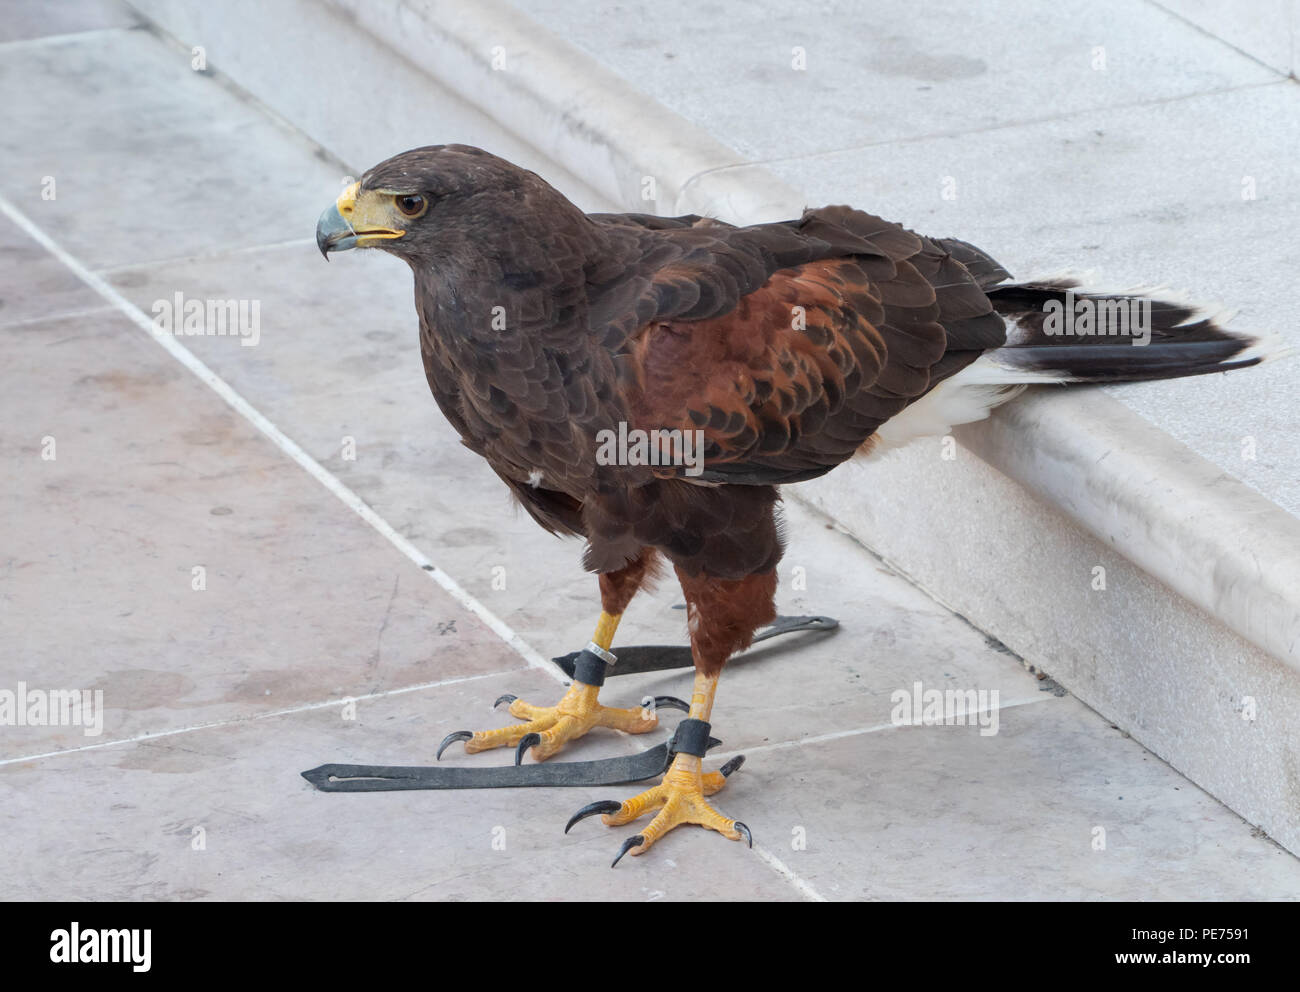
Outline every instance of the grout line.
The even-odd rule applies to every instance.
[[[770,171],[768,167],[810,161],[833,156],[856,153],[871,149],[967,137],[1011,129],[1038,126],[1094,114],[1153,108],[1204,97],[1216,97],[1244,90],[1274,86],[1287,82],[1288,78],[1271,67],[1266,67],[1279,75],[1277,79],[1237,84],[1185,94],[1097,107],[1089,107],[1058,113],[999,122],[968,128],[957,128],[888,138],[799,154],[755,159],[711,167],[692,175],[680,186],[677,204],[689,189],[706,177],[754,168]]]
[[[116,746],[143,742],[192,732],[252,723],[257,721],[340,706],[346,703],[385,698],[408,693],[496,677],[521,669],[507,669],[475,675],[462,676],[426,683],[312,703],[225,720],[220,720],[163,731],[146,733],[131,737],[0,760],[0,767]]]
[[[238,100],[264,116],[294,140],[306,144],[311,154],[341,170],[341,175],[359,177],[361,172],[314,139],[301,128],[236,81],[217,66],[210,64],[204,75]],[[165,28],[145,11],[138,9],[132,0],[125,0],[132,13],[141,20],[141,27],[161,43],[189,56],[190,45]]]
[[[799,748],[808,745],[859,736],[877,731],[899,729],[898,725],[888,723],[835,732],[804,738],[758,745],[735,751],[716,750],[710,753],[709,758],[725,758],[743,754],[747,756],[754,753]],[[812,884],[803,879],[773,853],[760,845],[754,844],[752,852],[771,869],[797,890],[807,901],[820,902],[828,901]],[[1058,697],[1046,696],[1038,699],[1029,699],[995,707],[999,712],[1010,708],[1046,702]],[[975,715],[991,711],[986,707],[967,715]]]
[[[261,432],[277,447],[418,566],[436,583],[500,637],[532,666],[543,671],[561,683],[567,682],[565,677],[512,629],[431,560],[341,481],[324,467],[183,345],[175,336],[156,327],[154,321],[102,278],[94,273],[10,203],[8,199],[0,194],[0,211],[59,260],[87,285],[126,316]]]
[[[906,724],[882,723],[802,738],[759,744],[735,750],[716,749],[710,752],[709,758],[729,758],[735,756],[803,747],[882,731],[901,729],[910,726],[942,726],[946,724]],[[1013,708],[1044,703],[1061,697],[1045,693],[1041,698],[1032,698],[968,711],[967,716],[976,716],[996,710],[1000,712]]]
[[[1183,25],[1220,44],[1249,60],[1279,75],[1283,80],[1294,79],[1293,75],[1266,62],[1258,56],[1230,41],[1225,37],[1187,17],[1160,0],[1148,0],[1149,4]],[[1288,26],[1294,28],[1293,23]]]
[[[0,321],[0,332],[45,323],[52,323],[75,318],[101,315],[112,312],[114,308],[110,305],[106,304],[101,306],[87,309],[66,311],[57,311],[38,316],[9,321]]]
[[[138,22],[133,25],[118,25],[45,35],[31,38],[23,38],[0,42],[0,52],[18,48],[38,47],[49,44],[57,44],[104,34],[137,31],[141,26]]]
[[[782,861],[764,847],[755,844],[752,849],[756,856],[804,896],[805,900],[813,902],[824,902],[828,901],[816,888],[799,876]]]
[[[99,276],[107,277],[134,271],[223,260],[240,255],[275,251],[293,248],[311,248],[314,253],[317,249],[315,238],[299,238],[275,242],[270,242],[216,249],[217,250],[182,256],[127,263],[99,268],[94,270]]]

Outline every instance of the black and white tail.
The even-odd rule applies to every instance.
[[[1133,382],[1193,376],[1248,367],[1285,354],[1278,338],[1263,339],[1223,327],[1230,315],[1190,303],[1163,289],[1134,289],[1112,294],[1080,289],[1072,278],[989,285],[985,290],[996,311],[1007,321],[1007,342],[945,381],[879,429],[877,451],[897,447],[919,437],[946,433],[950,427],[984,418],[991,409],[1013,398],[1028,385],[1045,384]]]
[[[1252,366],[1267,358],[1256,338],[1220,326],[1231,314],[1215,312],[1189,302],[1169,298],[1170,294],[1156,289],[1109,293],[1082,291],[1072,280],[1003,285],[986,291],[997,312],[1008,321],[1008,345],[987,355],[996,364],[1014,370],[1041,371],[1061,382],[1128,382],[1192,376]]]

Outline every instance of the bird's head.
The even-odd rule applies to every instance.
[[[527,231],[528,218],[546,217],[551,224],[573,216],[585,222],[585,216],[537,175],[478,148],[462,145],[439,145],[420,148],[401,153],[370,169],[323,212],[317,224],[316,242],[323,255],[355,248],[378,248],[402,258],[418,269],[453,260],[464,267],[488,259],[501,259],[535,241],[538,233]]]

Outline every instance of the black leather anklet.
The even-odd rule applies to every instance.
[[[681,721],[677,726],[671,745],[672,750],[676,753],[702,757],[706,754],[709,745],[711,725],[709,722],[693,718],[688,718]]]

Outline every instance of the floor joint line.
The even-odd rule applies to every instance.
[[[0,196],[0,211],[88,286],[154,339],[160,346],[210,388],[233,409],[251,423],[276,446],[420,568],[435,582],[508,644],[532,666],[541,670],[563,684],[567,678],[518,634],[438,566],[351,489],[294,441],[170,333],[157,327],[153,320],[109,283],[64,248],[16,207],[5,196]]]

